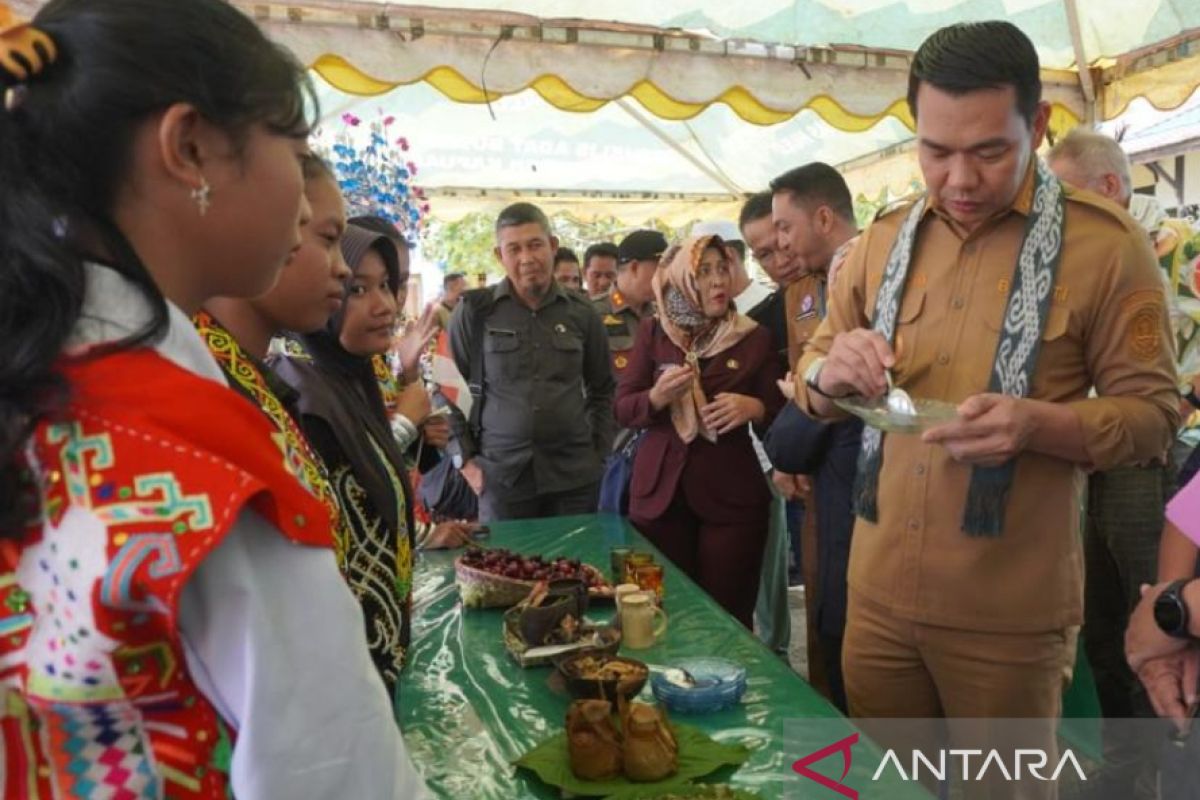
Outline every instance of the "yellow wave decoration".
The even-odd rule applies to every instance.
[[[787,121],[805,108],[815,111],[828,123],[839,130],[854,132],[868,130],[887,116],[895,117],[911,129],[914,125],[905,102],[902,98],[894,102],[882,114],[861,115],[847,110],[831,97],[824,95],[815,96],[804,107],[788,110],[775,109],[763,104],[748,90],[740,86],[731,87],[713,100],[697,103],[676,99],[649,80],[641,80],[626,93],[636,100],[649,112],[662,119],[677,121],[692,119],[714,103],[723,103],[749,123],[767,126]],[[334,88],[351,95],[374,96],[384,94],[399,86],[424,81],[455,102],[477,104],[496,101],[505,94],[491,90],[485,91],[450,66],[440,66],[411,81],[384,81],[364,73],[343,57],[326,53],[312,63],[312,69]],[[553,106],[564,111],[585,113],[595,111],[608,103],[611,98],[590,97],[578,91],[557,75],[549,74],[537,77],[521,89],[532,89]]]
[[[714,103],[723,103],[744,120],[753,124],[767,126],[787,121],[804,109],[814,111],[827,123],[838,130],[855,133],[868,130],[890,115],[912,130],[916,128],[905,99],[897,99],[880,114],[862,115],[846,109],[832,97],[823,94],[812,97],[803,107],[790,110],[774,109],[763,104],[748,90],[740,86],[731,87],[713,100],[698,103],[678,100],[649,80],[641,80],[626,93],[636,100],[648,111],[661,119],[679,121],[692,119]],[[440,66],[411,81],[384,81],[368,75],[340,56],[327,54],[317,59],[311,68],[332,86],[345,93],[361,96],[375,96],[384,94],[399,86],[424,81],[455,102],[477,104],[497,101],[504,93],[483,90],[452,67]],[[596,111],[608,103],[611,98],[597,98],[582,94],[557,75],[549,74],[537,77],[524,87],[535,90],[546,102],[563,111],[585,113]],[[1080,119],[1065,106],[1055,104],[1052,109],[1051,127],[1056,133],[1068,130],[1079,123]]]

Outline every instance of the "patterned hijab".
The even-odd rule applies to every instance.
[[[677,433],[686,444],[700,435],[711,442],[716,442],[716,434],[703,424],[699,411],[707,402],[700,379],[700,360],[711,358],[735,345],[758,325],[752,320],[737,313],[731,298],[728,310],[723,317],[711,318],[704,314],[698,281],[700,263],[706,248],[715,247],[724,253],[724,242],[717,236],[687,237],[667,250],[653,279],[653,286],[658,312],[658,321],[670,340],[682,351],[695,372],[691,391],[671,404],[671,418]]]

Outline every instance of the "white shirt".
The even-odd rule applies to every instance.
[[[232,793],[240,800],[313,800],[336,797],[406,800],[431,797],[408,755],[382,681],[370,660],[361,609],[339,573],[332,550],[296,545],[253,511],[244,510],[222,543],[199,566],[181,594],[179,624],[189,671],[198,688],[237,732],[231,771]],[[141,328],[151,313],[138,288],[110,269],[89,266],[84,309],[68,347],[83,347],[125,336]],[[169,329],[155,350],[182,368],[225,385],[225,376],[185,314],[169,303]]]
[[[734,299],[735,306],[739,314],[744,314],[772,295],[772,290],[757,281],[751,280],[750,284]],[[770,472],[772,466],[764,448],[751,425],[749,429],[753,446],[763,472]]]
[[[736,310],[741,314],[745,314],[767,298],[772,294],[772,290],[758,281],[751,280],[750,284],[737,296],[734,299]]]

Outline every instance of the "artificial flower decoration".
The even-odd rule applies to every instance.
[[[397,136],[390,130],[396,119],[380,111],[376,119],[368,122],[349,112],[341,116],[342,126],[327,149],[318,147],[333,169],[346,202],[349,216],[374,215],[389,220],[412,243],[418,238],[430,208],[423,191],[412,183],[418,167],[408,156],[409,142],[405,137]]]

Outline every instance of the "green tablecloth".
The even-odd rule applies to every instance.
[[[413,758],[438,796],[473,800],[557,797],[557,792],[524,771],[513,770],[511,762],[551,734],[561,731],[570,698],[551,689],[549,667],[523,669],[510,659],[501,642],[501,611],[464,609],[458,599],[452,563],[456,553],[428,552],[421,554],[415,577],[415,606],[412,644],[399,691],[399,720]],[[715,714],[680,718],[721,741],[742,743],[753,751],[749,761],[730,775],[719,772],[717,777],[770,798],[822,790],[793,773],[791,765],[797,759],[854,732],[854,727],[775,655],[660,555],[658,561],[667,564],[664,605],[670,617],[668,635],[652,649],[624,652],[640,660],[661,665],[683,656],[717,655],[737,661],[749,670],[749,687],[740,706]],[[521,552],[577,557],[608,572],[610,547],[625,546],[654,551],[647,541],[617,516],[588,516],[494,524],[488,544]],[[831,721],[819,732],[785,747],[784,720],[817,717]],[[613,615],[612,604],[594,604],[588,616],[598,621]],[[902,790],[888,797],[904,797]]]

